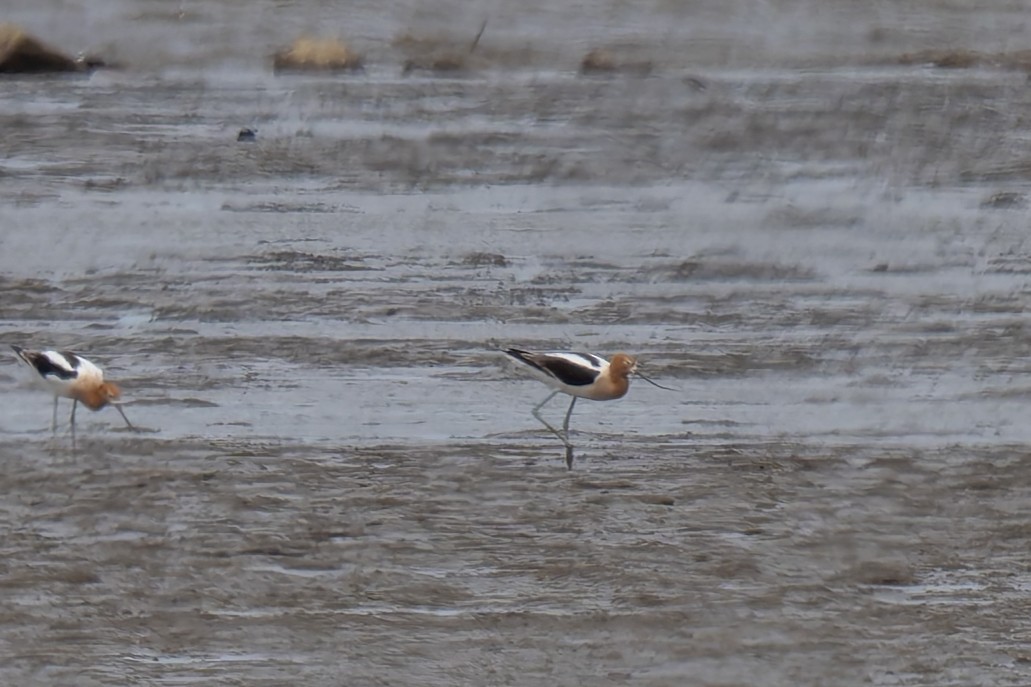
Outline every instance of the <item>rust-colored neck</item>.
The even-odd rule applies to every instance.
[[[77,400],[85,405],[90,409],[94,411],[100,410],[104,407],[113,399],[117,399],[120,394],[119,388],[113,383],[106,382],[95,386],[75,390],[73,396]]]
[[[630,382],[629,378],[636,365],[636,359],[626,353],[617,353],[612,359],[604,375],[597,380],[595,393],[591,397],[597,400],[614,400],[622,397],[628,392]]]

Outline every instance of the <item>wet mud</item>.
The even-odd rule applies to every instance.
[[[789,3],[760,12],[726,3],[638,3],[486,8],[487,28],[461,73],[403,69],[416,55],[469,44],[484,16],[458,28],[450,4],[350,8],[313,2],[277,24],[274,4],[184,3],[177,9],[108,1],[55,18],[26,1],[5,18],[74,53],[75,23],[92,31],[81,49],[110,54],[127,68],[71,78],[5,79],[0,111],[0,343],[79,350],[123,385],[132,433],[112,409],[80,413],[74,450],[63,400],[59,434],[50,435],[50,401],[11,356],[0,372],[0,681],[6,684],[449,685],[1027,685],[1031,659],[1027,638],[1030,458],[1028,302],[1026,77],[1010,27],[1014,14],[926,2],[859,13],[850,3]],[[576,462],[567,472],[562,447],[529,413],[549,392],[498,352],[505,345],[633,353],[668,392],[637,381],[618,403],[578,403],[571,423]],[[363,73],[272,73],[271,51],[332,20],[365,59]],[[590,49],[650,70],[579,71]],[[960,65],[936,52],[944,44],[982,57]],[[559,423],[566,406],[557,399],[544,413]]]

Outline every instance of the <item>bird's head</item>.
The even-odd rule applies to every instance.
[[[612,376],[619,379],[623,379],[627,378],[636,371],[637,365],[637,361],[635,357],[625,353],[617,353],[612,358],[610,362],[610,367]]]
[[[99,410],[109,404],[114,403],[121,397],[121,390],[115,383],[109,382],[104,382],[84,393],[79,400],[92,410]]]
[[[643,374],[638,368],[638,363],[637,358],[624,353],[619,353],[614,356],[610,364],[614,367],[614,375],[627,378],[632,374],[637,376],[654,386],[666,390],[676,391],[674,389],[659,384]]]

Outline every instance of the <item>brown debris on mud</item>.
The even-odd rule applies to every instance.
[[[929,49],[911,53],[904,53],[897,58],[897,63],[903,65],[931,65],[935,67],[946,69],[966,69],[976,67],[984,67],[1031,72],[1031,50],[1022,50],[1010,52],[994,53],[988,53],[971,50],[955,49]]]
[[[76,59],[48,46],[37,38],[27,33],[22,27],[9,23],[0,23],[0,74],[31,74],[83,72],[99,67],[107,66],[103,60],[94,56],[86,56]]]
[[[408,32],[394,39],[392,45],[407,54],[401,73],[406,74],[416,71],[451,73],[462,73],[475,67],[473,53],[476,51],[487,25],[488,21],[484,19],[479,30],[469,44],[463,47],[459,42],[440,37],[418,37]]]
[[[653,62],[648,60],[630,61],[618,58],[615,51],[603,48],[593,48],[585,54],[580,63],[580,72],[585,75],[596,74],[627,74],[639,76],[646,76],[652,73],[654,66]]]
[[[305,71],[358,71],[364,69],[364,59],[362,55],[354,51],[339,39],[302,36],[297,39],[289,46],[274,53],[272,57],[273,70],[278,73]]]

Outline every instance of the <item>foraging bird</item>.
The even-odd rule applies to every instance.
[[[573,461],[573,447],[568,438],[569,422],[577,398],[585,398],[598,401],[613,400],[623,397],[629,389],[630,375],[634,374],[662,389],[674,390],[658,384],[637,371],[637,358],[625,353],[618,353],[609,361],[591,353],[557,351],[549,352],[531,352],[509,347],[504,352],[526,366],[531,375],[556,389],[532,410],[533,416],[562,441],[566,449],[567,468],[571,470]],[[565,417],[561,433],[540,415],[541,408],[560,392],[573,396]]]
[[[73,400],[70,422],[72,435],[74,439],[75,415],[77,404],[81,402],[93,411],[97,411],[108,405],[113,405],[123,418],[130,429],[135,429],[119,406],[120,388],[112,382],[105,382],[102,370],[90,361],[74,353],[49,350],[45,351],[29,351],[16,346],[11,346],[19,358],[32,368],[38,378],[54,396],[53,412],[51,430],[56,433],[58,398],[62,396]]]

